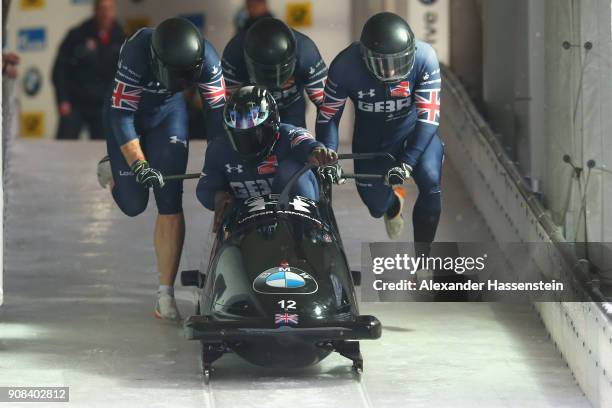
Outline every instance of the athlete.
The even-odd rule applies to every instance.
[[[316,166],[332,165],[337,159],[335,152],[326,148],[313,137],[306,129],[280,123],[278,108],[271,94],[263,88],[256,86],[246,86],[235,92],[230,98],[224,110],[224,121],[227,137],[214,139],[207,148],[203,172],[197,187],[197,197],[206,208],[215,211],[213,231],[216,231],[226,210],[235,202],[272,193],[280,193],[291,177],[308,162]],[[297,181],[291,194],[318,200],[318,186],[314,172],[308,172]]]
[[[304,89],[310,99],[318,108],[323,100],[323,92],[327,74],[327,67],[313,41],[305,35],[289,28],[284,22],[273,18],[263,18],[256,21],[246,33],[241,32],[231,39],[223,53],[222,63],[229,95],[246,84],[255,84],[267,88],[277,102],[282,122],[300,127],[306,127]]]
[[[122,46],[112,94],[105,106],[107,145],[108,156],[98,164],[98,177],[102,186],[111,185],[113,198],[121,210],[128,216],[137,216],[146,209],[149,198],[149,189],[153,189],[158,211],[154,239],[160,283],[155,311],[156,318],[179,321],[180,316],[176,306],[173,287],[183,246],[185,227],[182,205],[182,182],[164,183],[162,174],[185,174],[188,156],[187,111],[182,91],[191,85],[197,85],[207,111],[209,136],[222,133],[222,112],[225,100],[224,81],[218,55],[212,45],[202,37],[197,28],[186,19],[173,18],[163,21],[156,29],[144,28],[136,33]]]
[[[443,145],[437,133],[439,124],[441,79],[438,59],[432,47],[416,39],[408,24],[400,16],[386,12],[373,15],[363,27],[360,39],[341,52],[332,62],[325,90],[325,99],[317,117],[316,138],[334,151],[338,149],[338,126],[347,97],[352,100],[356,108],[352,148],[355,153],[383,151],[393,154],[397,160],[355,161],[356,173],[386,174],[385,181],[356,180],[358,193],[374,218],[384,217],[387,234],[392,239],[400,238],[403,227],[402,209],[405,193],[399,186],[411,177],[418,186],[419,195],[413,210],[414,242],[431,243],[434,239],[441,211],[441,195],[440,188]],[[335,166],[323,169],[333,180],[339,180]]]

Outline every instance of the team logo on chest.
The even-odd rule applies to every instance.
[[[410,95],[410,83],[407,81],[403,81],[398,84],[390,87],[390,96],[393,97],[409,97]]]
[[[228,163],[224,166],[226,167],[226,172],[231,174],[232,173],[234,172],[239,173],[243,173],[244,169],[242,164],[237,164],[236,166],[232,166],[232,165]]]
[[[258,174],[262,175],[271,174],[275,173],[278,163],[277,158],[274,154],[258,165],[257,171],[258,169]]]

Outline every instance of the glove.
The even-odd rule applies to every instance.
[[[346,180],[342,176],[343,171],[341,165],[337,163],[336,164],[320,167],[317,170],[318,173],[321,179],[330,183],[335,184],[344,184]]]
[[[410,177],[412,171],[412,167],[402,162],[400,166],[393,167],[389,169],[385,177],[385,183],[390,186],[401,185],[406,180]]]
[[[135,175],[137,182],[147,187],[163,187],[165,183],[162,175],[160,171],[156,169],[150,167],[148,162],[144,160],[136,160],[131,166],[132,171]]]
[[[331,149],[324,147],[320,146],[314,148],[311,152],[308,158],[309,163],[314,166],[324,166],[332,164],[337,161],[337,153]]]

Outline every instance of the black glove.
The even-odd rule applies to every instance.
[[[336,164],[320,167],[317,170],[318,173],[322,180],[326,181],[333,184],[342,184],[347,180],[342,177],[343,170],[340,164],[336,163]]]
[[[148,162],[144,160],[137,160],[132,164],[131,168],[136,178],[137,182],[147,187],[163,187],[165,183],[164,182],[163,177],[160,171],[156,169],[150,167]]]
[[[410,178],[410,176],[412,171],[412,167],[402,162],[399,166],[393,167],[389,169],[385,177],[385,181],[387,185],[392,186],[399,185],[403,184],[406,179]]]

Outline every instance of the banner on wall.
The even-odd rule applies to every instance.
[[[124,29],[128,37],[130,36],[140,29],[140,28],[152,26],[152,21],[150,17],[146,16],[141,16],[139,17],[134,17],[126,18],[125,22]]]
[[[450,63],[450,7],[449,0],[409,0],[407,14],[409,23],[417,38],[430,44],[435,50],[440,61],[446,64]]]
[[[312,2],[306,1],[307,2],[302,2],[286,3],[286,21],[289,26],[293,28],[303,28],[312,27],[313,21],[313,9]]]
[[[18,31],[18,49],[20,52],[37,51],[41,51],[46,48],[47,40],[46,29],[43,27],[33,27],[31,28],[23,28]]]
[[[22,137],[35,138],[40,138],[44,137],[45,131],[45,113],[41,111],[34,112],[21,112],[21,133]]]
[[[25,10],[31,10],[43,8],[45,7],[45,0],[20,0],[20,4],[22,9]]]
[[[194,13],[190,14],[183,14],[179,16],[190,21],[191,22],[202,32],[204,31],[206,23],[206,17],[204,13]]]

